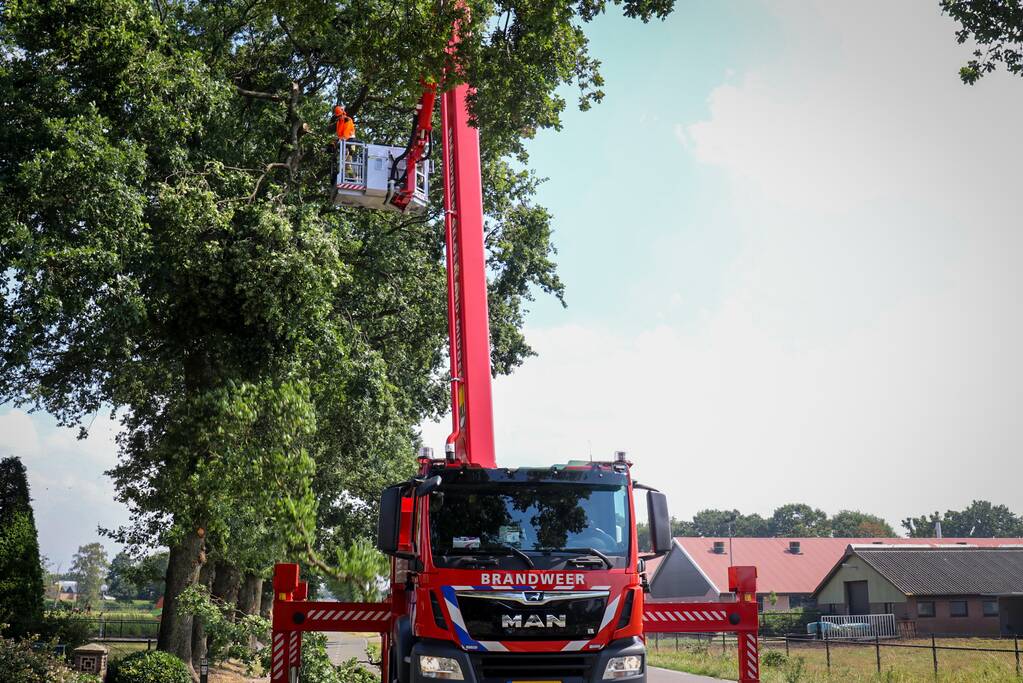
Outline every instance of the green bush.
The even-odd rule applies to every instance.
[[[37,640],[19,640],[0,638],[0,680],[4,683],[100,683],[97,677],[72,671],[46,650],[40,648]]]
[[[108,678],[112,683],[192,683],[191,675],[188,667],[179,659],[168,653],[154,650],[135,653],[115,662],[111,663]]]
[[[775,668],[783,666],[786,662],[786,656],[781,652],[777,650],[767,650],[762,654],[761,661],[762,665],[769,667],[775,667]]]
[[[39,628],[40,641],[56,644],[65,645],[68,653],[80,646],[89,642],[94,635],[94,629],[91,620],[81,614],[67,610],[57,610],[45,613]]]

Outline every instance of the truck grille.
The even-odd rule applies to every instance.
[[[529,654],[525,653],[509,654],[484,653],[473,657],[478,674],[486,681],[495,680],[503,681],[536,679],[553,680],[587,679],[597,655],[569,654]]]
[[[475,595],[458,594],[458,603],[468,632],[476,640],[514,641],[533,640],[590,640],[597,634],[607,601],[607,596],[565,599],[545,604],[534,605],[498,598],[488,597],[484,594]]]

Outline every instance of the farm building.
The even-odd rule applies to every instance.
[[[1023,543],[1023,539],[992,539],[820,538],[750,538],[676,537],[670,552],[658,561],[648,561],[647,574],[650,585],[650,600],[730,600],[734,597],[728,592],[727,571],[730,565],[755,565],[758,571],[758,601],[764,611],[785,611],[816,606],[814,594],[820,584],[842,558],[851,544],[936,546],[969,544],[987,547]]]
[[[1023,635],[1023,545],[1004,545],[992,547],[958,544],[941,546],[854,544],[849,547],[824,578],[814,593],[819,609],[832,614],[894,614],[903,632],[1004,636]]]

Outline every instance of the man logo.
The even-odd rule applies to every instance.
[[[534,591],[532,592],[524,592],[523,594],[525,601],[530,602],[542,602],[544,598],[544,593],[541,591]]]
[[[502,627],[506,629],[513,628],[551,628],[555,627],[566,628],[567,624],[567,619],[566,615],[556,615],[548,614],[543,616],[536,614],[531,614],[525,617],[519,613],[515,615],[502,615]]]

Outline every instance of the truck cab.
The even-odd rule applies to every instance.
[[[488,468],[436,460],[423,460],[419,478],[386,489],[382,496],[378,548],[392,557],[392,609],[397,615],[391,633],[384,635],[385,681],[405,683],[440,679],[482,683],[536,682],[585,683],[613,680],[646,681],[646,667],[643,635],[643,561],[638,551],[630,465],[623,458],[611,463],[574,462],[543,468]],[[657,552],[666,552],[669,540],[667,512],[663,494],[648,490],[648,512]]]

